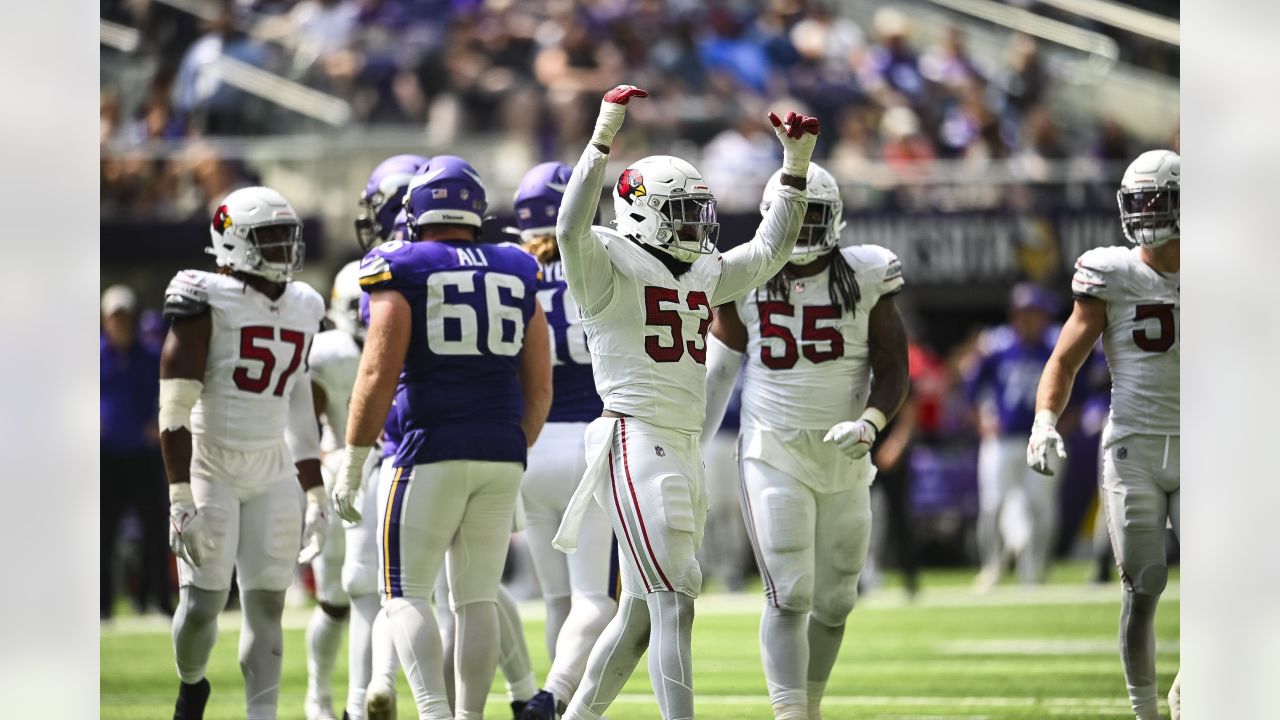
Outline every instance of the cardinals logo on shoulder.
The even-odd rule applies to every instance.
[[[221,234],[231,227],[232,223],[226,204],[219,206],[215,212],[212,223],[213,229]]]
[[[628,169],[623,172],[618,181],[617,186],[617,191],[618,195],[629,203],[633,203],[633,199],[647,195],[644,185],[644,180],[642,174],[638,171],[634,169]]]

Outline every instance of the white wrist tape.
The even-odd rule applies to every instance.
[[[626,111],[626,105],[602,101],[599,115],[596,122],[591,140],[591,144],[599,144],[608,147],[612,144],[614,137],[621,127]]]
[[[194,505],[194,501],[190,483],[186,482],[169,484],[168,486],[171,505]]]
[[[338,477],[337,481],[345,484],[349,487],[358,487],[363,479],[363,475],[367,460],[373,449],[373,446],[363,446],[347,445],[344,449],[345,454],[344,465],[345,472],[353,477]]]
[[[882,431],[888,423],[888,420],[884,413],[878,409],[873,407],[867,407],[858,419],[867,421],[875,427],[877,434]]]
[[[1059,415],[1048,408],[1037,411],[1034,420],[1034,424],[1046,424],[1055,428],[1059,418]]]
[[[161,379],[159,383],[159,407],[158,420],[159,430],[172,432],[182,428],[191,429],[190,420],[191,411],[201,395],[203,383],[199,380],[176,378],[178,379]]]
[[[322,484],[308,489],[305,494],[308,506],[318,506],[327,503],[327,496],[325,488]]]

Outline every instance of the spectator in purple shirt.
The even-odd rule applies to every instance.
[[[134,292],[122,284],[107,288],[102,297],[102,330],[100,342],[100,408],[101,566],[100,611],[102,619],[111,617],[115,586],[115,552],[123,511],[132,505],[142,528],[140,571],[133,600],[139,611],[145,610],[149,598],[160,611],[172,614],[166,530],[167,500],[159,465],[156,425],[159,373],[159,355],[157,349],[142,342],[137,331],[137,301]]]

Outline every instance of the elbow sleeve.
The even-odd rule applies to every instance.
[[[181,378],[173,379],[167,378],[159,380],[159,403],[158,422],[159,430],[172,432],[184,428],[191,431],[191,413],[202,392],[203,383],[197,380]]]

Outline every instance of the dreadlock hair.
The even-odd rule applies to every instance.
[[[522,246],[524,250],[532,255],[542,263],[547,263],[557,258],[559,253],[555,234],[549,234],[536,237],[523,243]]]
[[[861,291],[853,270],[840,256],[839,247],[835,247],[828,253],[829,261],[826,270],[829,274],[829,292],[831,303],[841,308],[844,312],[853,313],[861,297]],[[766,299],[777,299],[789,304],[792,276],[785,266],[784,269],[770,278],[765,287]]]

